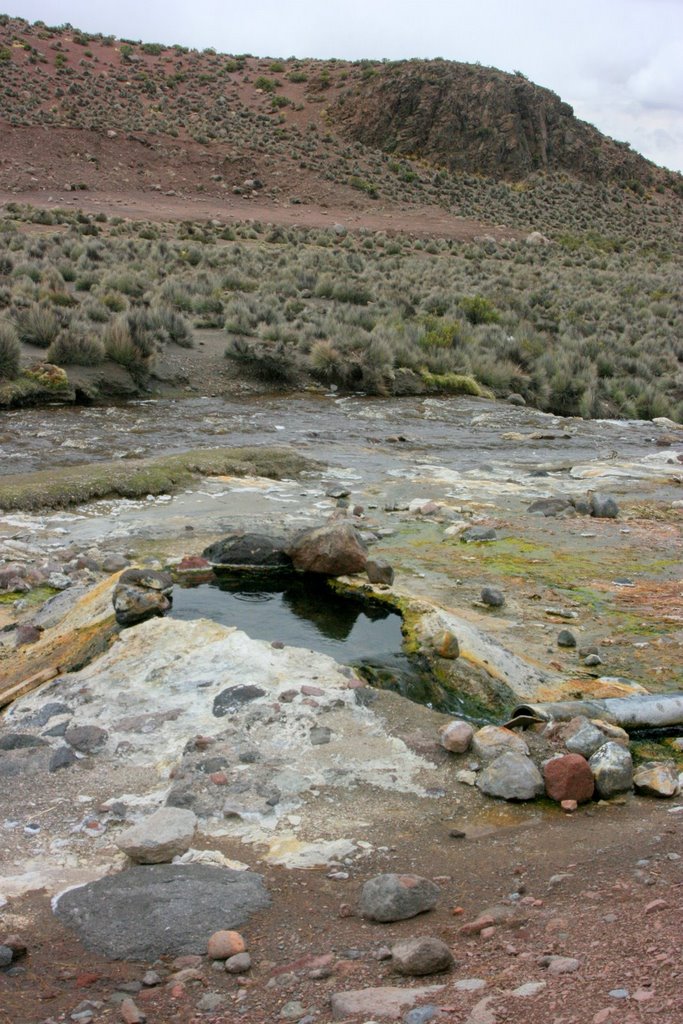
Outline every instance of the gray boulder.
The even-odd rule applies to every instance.
[[[421,936],[404,940],[397,943],[391,948],[392,960],[391,965],[394,970],[403,975],[412,976],[423,976],[449,970],[454,964],[454,958],[448,945],[440,939],[426,936]]]
[[[221,929],[233,929],[243,924],[257,911],[270,905],[270,900],[261,875],[201,864],[175,865],[156,864],[131,868],[63,893],[55,901],[54,911],[58,919],[76,933],[87,949],[113,959],[151,962],[164,955],[205,954],[208,936]]]
[[[490,761],[509,751],[513,751],[523,755],[528,755],[529,749],[525,741],[513,730],[500,726],[489,725],[483,727],[475,732],[472,741],[472,751],[475,757],[485,761]]]
[[[477,780],[477,787],[487,795],[511,801],[522,801],[531,800],[543,794],[545,789],[544,782],[540,772],[531,759],[523,754],[512,751],[508,751],[498,757],[483,770]]]
[[[589,759],[589,764],[594,776],[597,794],[602,798],[608,798],[616,794],[631,789],[633,782],[633,765],[630,752],[618,743],[609,740],[597,750]]]
[[[565,745],[569,752],[579,754],[588,759],[601,747],[607,742],[607,738],[603,732],[587,720],[577,730],[575,733],[566,740]]]
[[[474,526],[465,530],[461,535],[460,540],[465,543],[475,543],[496,541],[497,537],[496,529],[482,526]]]
[[[394,579],[394,571],[390,564],[383,559],[368,559],[366,566],[366,570],[370,583],[375,584],[382,584],[392,586]]]
[[[336,576],[359,573],[367,567],[367,547],[351,524],[345,523],[335,523],[304,531],[294,541],[287,551],[295,568],[300,571]]]
[[[438,886],[428,879],[412,874],[391,874],[376,875],[364,884],[361,894],[360,905],[361,915],[366,918],[382,922],[389,922],[407,919],[432,909],[436,905],[440,892]]]
[[[215,566],[252,567],[282,569],[291,568],[291,560],[286,553],[287,542],[285,538],[257,533],[237,533],[229,535],[205,548],[201,554]]]
[[[611,496],[598,493],[590,493],[589,498],[590,513],[593,517],[600,518],[616,518],[619,513],[619,508],[615,499]]]
[[[115,840],[116,845],[130,858],[140,864],[154,864],[170,862],[175,856],[182,855],[190,848],[198,820],[192,811],[175,807],[164,807],[147,817],[142,821],[120,834]]]

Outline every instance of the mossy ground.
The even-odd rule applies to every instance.
[[[0,508],[6,510],[34,511],[47,508],[62,508],[101,498],[120,497],[132,499],[172,492],[189,485],[199,477],[212,475],[261,476],[277,479],[296,477],[305,470],[314,468],[316,463],[287,448],[266,448],[245,447],[198,450],[131,462],[112,461],[0,478]]]

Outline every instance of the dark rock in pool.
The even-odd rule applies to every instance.
[[[241,706],[266,694],[265,690],[253,684],[237,684],[222,691],[215,698],[213,704],[213,714],[217,717],[223,717],[238,710]]]
[[[148,618],[165,614],[171,608],[171,601],[166,594],[158,590],[148,590],[141,587],[124,585],[117,585],[114,591],[112,599],[118,625],[126,626],[134,625]]]
[[[254,533],[231,534],[204,549],[202,556],[215,566],[223,566],[285,569],[291,567],[291,559],[286,552],[287,540],[283,537]]]
[[[62,923],[74,930],[87,949],[113,959],[151,961],[164,955],[205,954],[208,937],[214,932],[243,925],[255,912],[269,906],[270,900],[261,876],[247,871],[238,871],[201,864],[179,865],[158,864],[135,867],[65,892],[55,902],[54,913]]]
[[[161,572],[155,570],[137,569],[128,569],[122,573],[117,584],[139,587],[145,590],[157,591],[167,595],[171,593],[173,588],[173,578],[169,573]]]

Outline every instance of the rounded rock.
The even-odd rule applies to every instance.
[[[230,974],[240,974],[248,972],[251,968],[251,958],[248,952],[240,952],[226,959],[225,964],[225,971]]]
[[[218,960],[227,960],[246,951],[246,944],[244,938],[239,932],[231,930],[221,930],[212,934],[208,941],[207,948],[207,954],[211,959]]]
[[[503,592],[499,589],[487,586],[482,589],[481,594],[481,602],[490,607],[502,607],[505,603],[505,598]]]
[[[630,752],[616,742],[609,741],[599,748],[590,758],[589,764],[594,776],[596,791],[601,798],[608,798],[618,793],[629,790],[633,783],[633,766]]]
[[[399,974],[410,976],[422,976],[450,970],[454,964],[454,958],[448,945],[440,939],[426,936],[415,938],[403,940],[395,944],[392,949],[392,966]]]
[[[455,753],[463,753],[467,751],[471,743],[474,731],[471,725],[467,722],[459,720],[455,720],[444,725],[440,730],[439,734],[441,746],[446,750]]]
[[[438,886],[430,880],[414,874],[396,874],[390,873],[376,876],[370,879],[364,884],[361,895],[360,908],[361,915],[368,919],[383,922],[389,922],[407,919],[432,909],[436,905],[440,892]]]
[[[552,799],[561,803],[571,800],[578,804],[590,800],[593,796],[595,785],[593,774],[587,760],[579,754],[568,754],[550,760],[543,766],[543,774],[545,782],[546,794]]]
[[[487,795],[511,801],[522,801],[531,800],[543,794],[545,788],[542,776],[533,761],[524,754],[513,751],[507,751],[489,764],[479,776],[476,784],[480,791]]]
[[[529,752],[526,742],[512,730],[501,726],[490,725],[483,727],[475,732],[472,741],[472,751],[474,755],[482,760],[490,761],[509,751],[513,751],[525,755]]]
[[[569,630],[563,628],[558,635],[557,640],[558,647],[569,648],[575,648],[577,645],[577,641],[575,635]]]

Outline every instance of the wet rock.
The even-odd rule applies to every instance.
[[[88,949],[114,959],[152,961],[164,955],[205,954],[207,934],[225,927],[242,925],[255,912],[268,906],[270,901],[261,876],[248,872],[199,864],[139,866],[65,892],[55,900],[55,914],[64,925],[73,929]]]
[[[481,602],[490,607],[502,607],[505,603],[505,598],[503,593],[500,589],[486,586],[481,590]]]
[[[575,635],[570,630],[564,629],[559,632],[557,639],[557,643],[559,647],[568,648],[575,648],[577,645],[577,641]]]
[[[164,615],[172,606],[169,599],[162,591],[148,590],[132,586],[116,585],[112,598],[117,623],[122,626],[134,625],[151,617]]]
[[[366,1021],[378,1018],[398,1020],[402,1014],[421,1000],[437,994],[444,986],[439,985],[407,988],[384,986],[334,993],[331,997],[332,1020],[342,1020],[359,1017]]]
[[[439,732],[439,740],[442,747],[447,750],[454,753],[463,753],[468,750],[474,734],[474,730],[470,723],[459,720],[455,720],[442,726]]]
[[[586,802],[592,798],[595,786],[593,774],[586,758],[578,754],[570,754],[550,759],[543,767],[543,773],[547,795],[552,799],[560,803],[570,800],[580,803]]]
[[[76,750],[83,753],[93,753],[102,749],[108,737],[108,732],[99,726],[91,725],[72,725],[67,727],[64,734],[67,743]]]
[[[528,745],[517,733],[504,727],[491,725],[483,727],[475,732],[472,741],[472,752],[474,756],[482,760],[491,761],[506,752],[513,751],[525,755],[529,753]]]
[[[246,943],[240,932],[228,930],[220,930],[211,935],[208,941],[207,948],[207,954],[209,958],[216,960],[226,960],[246,951]]]
[[[267,535],[258,533],[237,533],[229,535],[205,548],[202,555],[215,565],[222,566],[249,567],[266,567],[276,569],[285,569],[291,566],[291,558],[286,554],[287,541],[285,537]]]
[[[173,588],[173,581],[172,577],[169,573],[148,569],[141,569],[134,568],[125,570],[121,575],[118,584],[139,587],[143,589],[155,591],[170,595]]]
[[[461,541],[465,543],[484,542],[496,541],[497,537],[496,529],[482,526],[473,526],[464,531],[461,535]]]
[[[391,873],[376,876],[368,880],[364,885],[361,893],[360,906],[361,915],[371,920],[386,922],[408,919],[431,909],[436,905],[440,892],[438,886],[430,880],[414,874],[399,874]]]
[[[368,559],[366,566],[366,570],[370,583],[375,584],[379,584],[391,586],[394,581],[394,571],[390,564],[382,559]]]
[[[421,936],[397,942],[392,948],[392,968],[399,973],[408,976],[422,976],[446,971],[452,968],[454,964],[454,959],[449,947],[441,939],[425,936]]]
[[[566,739],[565,744],[568,751],[575,754],[579,754],[585,758],[589,758],[602,746],[607,742],[607,738],[602,731],[587,720],[585,718],[573,734]]]
[[[449,630],[443,630],[435,635],[433,639],[434,650],[437,655],[448,660],[453,660],[459,658],[460,652],[458,639]]]
[[[633,766],[630,752],[619,744],[609,740],[595,752],[589,759],[589,764],[594,776],[596,791],[601,798],[608,798],[618,793],[629,790],[633,783]]]
[[[543,794],[545,788],[542,776],[533,761],[522,753],[508,751],[495,759],[482,771],[477,780],[477,787],[487,795],[513,801],[522,801],[531,800]]]
[[[296,538],[287,551],[296,570],[326,575],[337,576],[359,573],[365,569],[367,562],[367,548],[354,527],[350,524],[337,522],[329,525],[305,531]]]
[[[598,493],[590,493],[589,498],[590,513],[593,517],[600,518],[616,518],[619,513],[619,508],[617,502],[612,496]]]
[[[218,717],[223,717],[229,714],[233,714],[246,704],[265,695],[266,691],[253,684],[239,684],[227,688],[217,695],[213,702],[213,716]]]
[[[643,794],[667,798],[676,795],[679,789],[677,769],[673,761],[661,762],[652,761],[641,764],[634,773],[633,782],[635,789]]]
[[[116,845],[132,860],[140,864],[156,864],[170,862],[173,858],[186,852],[191,845],[197,823],[196,815],[190,810],[172,807],[165,807],[148,816],[141,822],[124,832],[115,839]]]

